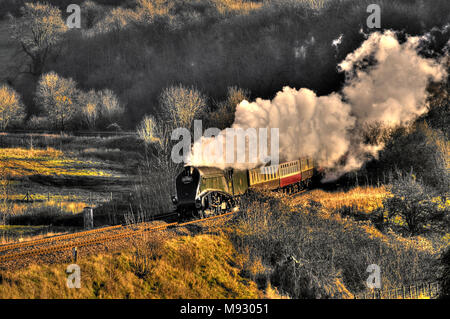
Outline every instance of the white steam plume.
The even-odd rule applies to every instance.
[[[361,143],[360,128],[366,123],[381,122],[387,125],[394,125],[410,121],[425,111],[426,88],[429,81],[441,81],[446,72],[439,61],[423,58],[417,54],[420,37],[408,37],[404,43],[399,42],[394,32],[372,33],[357,50],[347,56],[337,67],[346,74],[346,81],[341,93],[333,93],[326,96],[317,96],[313,91],[304,88],[297,90],[286,86],[271,101],[258,98],[255,102],[243,101],[236,107],[234,128],[279,128],[279,142],[280,160],[293,160],[303,156],[313,156],[323,168],[336,168],[338,163],[345,155],[345,164],[339,168],[339,173],[359,168],[368,154],[376,155],[382,146],[368,146]],[[213,145],[223,147],[225,131],[221,131],[221,137],[202,138],[195,143],[193,151],[186,160],[192,165],[204,165],[221,167],[236,166],[235,163],[227,163],[224,156],[222,161],[213,162],[197,150]],[[248,167],[257,166],[248,162]]]

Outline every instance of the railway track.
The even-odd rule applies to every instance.
[[[180,223],[176,222],[155,226],[151,226],[148,222],[125,226],[120,225],[96,229],[95,230],[71,234],[59,236],[22,243],[13,244],[1,246],[4,252],[8,252],[0,256],[0,263],[15,260],[22,257],[29,257],[65,251],[76,247],[78,248],[111,242],[117,240],[128,238],[140,235],[145,233],[164,230],[170,228],[183,227],[191,224],[198,223],[221,218],[234,214],[236,212],[230,212],[224,214],[202,219]],[[88,235],[104,232],[106,230],[118,230],[123,229],[120,232],[99,236],[95,238],[82,238]],[[82,239],[54,245],[55,242],[62,241],[66,239],[74,239],[73,238]],[[43,244],[50,244],[47,246],[33,249],[31,247]],[[22,249],[25,247],[30,249],[19,251],[13,251],[18,249]]]
[[[164,225],[152,226],[149,221],[130,225],[120,225],[104,227],[91,230],[39,239],[17,243],[0,245],[0,264],[9,261],[13,261],[22,257],[29,257],[43,255],[65,251],[72,249],[76,247],[78,248],[96,245],[136,236],[151,232],[165,230],[171,228],[183,227],[189,225],[221,218],[232,215],[239,211],[234,211],[206,218],[184,222],[170,222]],[[310,190],[306,189],[287,195],[294,197],[309,191]],[[169,213],[160,217],[161,219],[173,217],[176,213]],[[43,246],[37,248],[35,246]]]
[[[6,251],[14,249],[22,248],[30,246],[33,246],[49,242],[61,241],[98,233],[112,230],[122,228],[122,225],[115,225],[117,226],[112,226],[99,228],[87,231],[78,232],[64,235],[60,235],[39,239],[33,240],[17,243],[5,244],[0,246],[0,253]]]
[[[59,235],[33,240],[23,242],[0,245],[0,255],[6,251],[10,251],[16,249],[30,247],[43,244],[57,242],[71,239],[75,239],[101,233],[115,231],[119,231],[128,227],[134,227],[130,225],[126,226],[120,225],[111,226],[98,228],[90,230],[67,234],[63,235]],[[160,219],[168,218],[177,215],[176,213],[169,213],[160,216]],[[143,222],[138,224],[141,226],[150,225],[149,222]]]

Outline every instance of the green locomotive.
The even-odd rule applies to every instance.
[[[314,162],[311,158],[301,158],[301,159],[280,164],[247,170],[241,170],[229,168],[224,170],[213,167],[203,167],[185,166],[183,170],[176,178],[176,196],[172,196],[173,203],[177,206],[177,210],[181,217],[195,216],[202,218],[224,213],[232,210],[235,206],[236,199],[252,188],[259,188],[273,190],[281,190],[285,192],[294,192],[306,186],[311,180],[313,176],[315,167]]]

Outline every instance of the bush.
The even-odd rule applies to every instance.
[[[244,197],[240,206],[241,213],[237,217],[235,230],[231,230],[231,237],[238,251],[249,258],[243,267],[250,277],[258,282],[270,279],[280,292],[296,298],[333,298],[348,297],[365,289],[365,281],[368,276],[366,270],[368,265],[375,263],[382,269],[382,286],[386,289],[419,282],[427,282],[436,280],[436,269],[430,267],[435,258],[434,252],[423,249],[415,243],[408,244],[406,240],[399,240],[395,234],[382,234],[368,222],[356,222],[349,219],[342,219],[338,214],[332,215],[319,205],[311,204],[304,206],[290,207],[291,200],[278,195],[257,193]],[[266,271],[254,270],[254,266],[260,260]]]
[[[444,211],[439,210],[439,202],[433,199],[433,192],[430,188],[426,186],[412,174],[400,174],[393,182],[389,188],[393,195],[383,201],[383,206],[388,212],[390,219],[399,216],[404,223],[406,223],[407,229],[411,235],[416,235],[422,233],[428,225],[432,223],[441,222],[445,215]]]
[[[93,89],[88,92],[80,92],[78,97],[78,101],[80,105],[80,112],[79,116],[81,117],[81,123],[88,127],[89,129],[93,129],[96,127],[99,116],[99,100],[97,94]]]
[[[404,173],[411,172],[412,169],[417,177],[421,179],[423,183],[435,189],[441,194],[447,192],[450,187],[450,176],[448,166],[450,165],[448,155],[450,145],[446,139],[439,132],[429,128],[427,124],[418,124],[409,128],[401,127],[395,131],[383,150],[380,153],[376,166],[387,174],[399,170]]]
[[[83,213],[73,214],[64,212],[52,207],[45,207],[40,209],[36,209],[31,212],[28,212],[24,214],[16,215],[9,216],[9,225],[33,225],[37,226],[42,225],[63,226],[70,227],[83,227]]]

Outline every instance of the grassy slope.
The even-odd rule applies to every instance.
[[[79,263],[82,270],[82,288],[78,290],[65,288],[65,264],[45,265],[33,265],[19,271],[2,273],[3,282],[0,286],[0,298],[94,298],[240,298],[281,297],[278,293],[266,288],[275,285],[285,294],[292,293],[286,285],[280,288],[276,282],[283,273],[292,283],[298,272],[290,273],[289,268],[279,268],[282,254],[291,254],[304,263],[300,273],[311,279],[309,289],[324,296],[339,298],[351,298],[353,294],[362,291],[367,277],[366,269],[369,264],[374,263],[381,265],[383,288],[389,288],[416,283],[422,280],[426,282],[435,280],[436,273],[432,264],[442,250],[435,248],[426,237],[404,238],[392,233],[382,233],[369,223],[342,218],[326,208],[312,209],[308,201],[290,201],[285,211],[285,199],[281,196],[280,215],[274,214],[269,205],[256,200],[249,206],[251,213],[239,218],[234,225],[227,228],[210,229],[209,233],[165,239],[151,237],[141,242],[130,242],[129,247],[135,247],[121,252],[82,257]],[[381,194],[386,194],[385,189],[369,188],[359,188],[348,193],[315,191],[305,196],[305,199],[323,199],[325,204],[333,207],[341,204],[345,195],[349,199],[363,197],[360,208],[369,210],[377,203]]]
[[[236,254],[230,242],[225,239],[212,235],[199,235],[194,237],[185,236],[169,240],[152,252],[147,246],[146,254],[138,254],[138,259],[133,251],[126,251],[114,254],[93,256],[81,259],[78,263],[81,269],[81,289],[67,289],[66,284],[66,277],[65,270],[68,264],[44,265],[33,265],[24,270],[5,272],[1,273],[0,298],[182,298],[257,298],[262,296],[255,284],[239,276],[239,269],[231,264],[236,258]],[[159,245],[149,241],[149,245]]]

